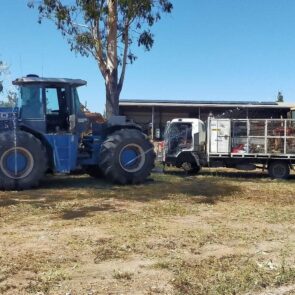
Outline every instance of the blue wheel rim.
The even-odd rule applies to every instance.
[[[143,166],[145,162],[145,154],[143,149],[140,145],[134,144],[129,144],[122,148],[122,149],[119,156],[119,161],[122,168],[127,172],[134,173],[139,171]]]
[[[25,177],[29,175],[33,169],[34,165],[34,160],[31,153],[26,149],[21,147],[17,147],[9,149],[2,154],[0,160],[0,167],[2,172],[8,177],[14,179],[20,179]]]
[[[6,169],[12,173],[14,173],[18,174],[25,170],[28,164],[28,158],[23,154],[18,151],[9,153],[6,157],[5,160],[5,165]]]
[[[138,153],[134,150],[130,148],[127,148],[123,150],[121,154],[121,158],[120,160],[123,167],[126,168],[132,167],[136,162],[137,161]]]

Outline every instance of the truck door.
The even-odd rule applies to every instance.
[[[211,119],[210,122],[210,152],[213,153],[230,153],[231,147],[230,149],[230,145],[231,139],[230,141],[231,127],[231,123],[229,119]]]

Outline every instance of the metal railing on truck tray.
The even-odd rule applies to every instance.
[[[209,158],[222,157],[244,158],[248,157],[251,158],[255,157],[260,158],[276,158],[295,159],[295,120],[289,119],[218,119],[210,118],[208,121],[207,153]]]

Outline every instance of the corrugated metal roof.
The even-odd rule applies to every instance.
[[[121,99],[119,104],[122,106],[171,106],[171,107],[175,106],[180,107],[178,106],[189,107],[207,107],[205,106],[212,107],[224,107],[228,106],[233,107],[262,107],[273,108],[271,107],[278,108],[289,108],[295,104],[277,103],[278,102],[263,101],[220,101],[190,100],[151,100],[129,99]]]
[[[248,104],[255,105],[278,105],[278,103],[276,102],[272,102],[266,101],[268,102],[250,101],[211,101],[199,100],[201,101],[195,100],[145,100],[133,99],[135,100],[129,99],[121,99],[120,102],[125,103],[139,103],[137,104],[146,103],[152,103],[159,104],[157,103],[166,104],[216,104],[233,104],[250,105]]]

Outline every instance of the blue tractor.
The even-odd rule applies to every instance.
[[[144,182],[149,175],[154,165],[155,156],[152,144],[142,132],[139,126],[129,121],[123,116],[112,117],[109,121],[101,124],[93,123],[89,132],[89,121],[81,108],[77,88],[86,84],[84,80],[74,79],[42,78],[32,75],[17,79],[12,83],[18,86],[20,91],[18,105],[14,108],[0,108],[0,188],[6,190],[20,190],[38,186],[39,182],[47,172],[58,173],[69,173],[81,168],[93,177],[105,177],[116,184],[138,184]]]

